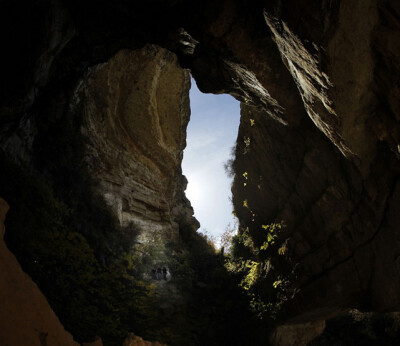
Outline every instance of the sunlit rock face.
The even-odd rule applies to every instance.
[[[400,92],[395,81],[398,77],[399,40],[395,37],[398,26],[396,15],[400,9],[395,1],[370,1],[366,2],[352,1],[321,4],[317,6],[303,3],[299,4],[291,1],[284,5],[267,9],[265,16],[266,22],[271,31],[283,61],[292,75],[303,101],[306,111],[315,124],[340,150],[347,158],[351,158],[365,178],[377,154],[376,149],[377,141],[383,141],[398,155],[398,124],[395,115],[399,113],[398,102],[392,97]],[[300,20],[295,13],[307,13]]]
[[[140,227],[142,239],[150,239],[160,235],[165,241],[178,239],[178,218],[188,218],[189,222],[197,226],[197,221],[192,217],[193,211],[184,194],[186,179],[181,172],[181,163],[186,142],[186,129],[190,114],[189,99],[190,79],[189,72],[184,70],[178,65],[176,55],[164,49],[151,44],[141,49],[133,51],[127,50],[120,51],[106,63],[93,67],[81,85],[77,96],[84,110],[83,134],[88,140],[85,158],[91,175],[97,183],[97,189],[117,218],[121,226],[126,227],[133,223]]]

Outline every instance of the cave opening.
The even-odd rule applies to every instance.
[[[41,0],[26,4],[4,0],[4,57],[0,109],[0,317],[0,345],[71,344],[102,338],[94,344],[120,345],[134,342],[132,332],[144,339],[175,345],[220,345],[303,344],[315,338],[310,345],[347,344],[400,345],[400,258],[400,128],[399,1],[252,1],[223,1],[151,0],[147,2]],[[229,251],[215,251],[197,230],[199,226],[185,197],[181,165],[189,115],[190,70],[205,93],[229,93],[241,99],[241,120],[235,154],[232,200],[241,227]],[[190,155],[191,130],[197,121],[193,113],[185,158],[194,160],[193,174],[183,167],[189,181],[187,194],[204,229],[214,232],[213,215],[230,217],[229,182],[222,171],[233,141],[225,146],[215,140],[227,137],[216,130],[234,124],[220,115],[229,108],[214,107],[214,114],[198,113],[205,129],[198,143],[203,147],[209,137],[216,148]],[[172,280],[150,278],[152,271],[165,266],[174,275]],[[207,95],[206,106],[229,95]],[[213,169],[211,165],[223,146],[227,150]],[[196,198],[207,208],[202,218]],[[209,171],[203,181],[195,179],[202,171]],[[218,169],[226,183],[217,183]],[[225,184],[227,193],[217,190]]]
[[[218,248],[220,244],[220,237],[227,227],[233,227],[237,223],[232,211],[231,194],[232,175],[228,172],[229,162],[233,161],[240,119],[240,103],[230,95],[218,95],[201,93],[197,87],[196,82],[192,78],[190,91],[191,117],[187,130],[187,143],[182,164],[183,173],[188,180],[188,186],[186,190],[186,195],[194,208],[195,216],[200,223],[200,232],[207,235]]]

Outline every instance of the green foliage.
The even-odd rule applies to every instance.
[[[148,326],[148,319],[152,314],[148,310],[157,305],[157,298],[153,288],[143,282],[135,280],[128,272],[121,260],[129,254],[124,253],[121,259],[105,264],[98,259],[84,235],[71,225],[68,220],[74,217],[73,211],[54,195],[50,186],[40,179],[30,174],[28,170],[13,163],[1,152],[0,157],[0,180],[8,183],[0,185],[0,195],[8,201],[10,208],[6,221],[6,242],[17,257],[24,270],[31,275],[46,296],[67,330],[71,331],[78,341],[90,341],[97,335],[102,337],[105,345],[119,345],[128,332],[140,326]]]
[[[78,341],[90,341],[97,335],[101,336],[105,345],[121,344],[123,338],[128,332],[141,330],[142,335],[150,335],[155,329],[160,336],[164,332],[163,328],[156,328],[153,322],[160,317],[159,300],[152,286],[140,280],[138,274],[142,268],[135,242],[140,230],[134,225],[121,228],[109,212],[103,200],[93,192],[93,184],[84,159],[85,139],[80,130],[82,125],[82,114],[75,109],[72,113],[67,105],[68,96],[61,91],[50,101],[38,98],[32,111],[37,133],[33,145],[32,166],[28,168],[14,162],[2,152],[0,156],[0,195],[7,200],[11,208],[6,220],[7,226],[6,241],[25,271],[29,273],[45,294],[49,302],[64,325]]]
[[[260,276],[261,272],[261,263],[259,262],[254,261],[250,260],[246,260],[244,264],[245,264],[245,270],[247,270],[247,274],[246,275],[241,282],[241,286],[246,290],[249,290],[256,282]]]
[[[181,263],[180,267],[173,270],[174,282],[183,294],[182,300],[186,302],[181,310],[175,311],[174,324],[171,329],[179,337],[169,344],[180,345],[213,345],[236,344],[259,344],[258,333],[259,324],[249,309],[246,295],[237,287],[232,276],[224,267],[224,256],[216,251],[210,243],[209,235],[198,233],[183,216],[180,222],[180,243],[169,245],[174,248],[172,262]]]
[[[244,296],[225,269],[221,255],[215,253],[209,242],[182,219],[180,223],[180,241],[167,243],[157,235],[139,243],[135,240],[140,231],[133,225],[124,229],[115,227],[116,222],[108,212],[102,200],[93,193],[91,180],[83,160],[83,139],[79,132],[80,120],[68,114],[56,119],[42,111],[34,146],[35,173],[29,168],[14,163],[2,154],[0,162],[0,195],[7,200],[11,207],[7,220],[7,242],[25,270],[38,285],[65,327],[80,342],[93,340],[96,335],[101,336],[105,345],[120,345],[126,334],[131,331],[149,340],[156,340],[173,345],[221,345],[227,340],[233,344],[240,339],[243,345],[248,339],[253,345],[254,331],[257,326],[248,307]],[[149,281],[139,280],[154,265],[154,261],[166,264],[173,275],[173,281],[164,283],[161,290]],[[182,294],[177,301],[169,301],[169,296],[162,296],[163,289]],[[241,317],[247,319],[243,324]]]
[[[244,149],[243,150],[243,155],[247,154],[249,150],[251,142],[251,141],[250,137],[248,137],[244,136],[243,141],[245,145]]]
[[[225,269],[222,255],[216,253],[207,240],[196,232],[184,219],[180,220],[180,241],[167,243],[155,233],[153,238],[139,243],[135,240],[141,231],[134,225],[124,228],[115,227],[116,223],[108,211],[103,200],[93,192],[93,185],[84,160],[85,139],[80,132],[83,117],[78,111],[70,112],[68,106],[68,95],[61,94],[50,102],[36,98],[33,121],[37,128],[33,149],[32,166],[28,168],[14,162],[0,153],[0,194],[11,206],[7,219],[6,241],[26,271],[40,287],[63,324],[80,342],[93,340],[96,335],[101,336],[105,345],[121,345],[126,334],[131,331],[149,340],[156,340],[173,345],[191,345],[260,344],[258,337],[258,324],[248,307],[247,297],[235,284],[234,278]],[[162,283],[165,290],[176,291],[182,294],[176,301],[168,301],[160,287],[141,279],[155,261],[165,263],[173,274],[173,281]],[[233,158],[229,163],[229,169],[233,173]]]
[[[230,256],[226,259],[225,266],[227,270],[237,276],[239,285],[248,294],[250,305],[255,312],[261,317],[266,317],[275,318],[281,307],[293,294],[291,286],[292,274],[292,270],[289,259],[278,255],[287,253],[287,240],[280,244],[279,233],[283,227],[283,223],[273,223],[268,225],[262,225],[255,236],[251,234],[249,228],[243,229],[232,240],[232,247]],[[281,249],[285,246],[285,250]]]
[[[263,243],[260,248],[260,250],[267,250],[270,245],[274,245],[276,240],[279,236],[275,233],[280,230],[281,230],[282,226],[281,224],[274,223],[270,225],[261,225],[262,229],[266,231],[266,239]]]

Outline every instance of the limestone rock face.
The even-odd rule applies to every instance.
[[[186,128],[190,115],[189,98],[190,78],[189,73],[180,67],[174,54],[162,48],[153,45],[149,45],[134,51],[124,50],[119,52],[107,63],[94,67],[82,85],[80,93],[85,113],[83,132],[88,140],[86,159],[93,178],[98,184],[97,190],[105,199],[123,227],[133,222],[141,228],[143,237],[149,239],[161,234],[163,239],[176,240],[178,235],[177,218],[182,217],[197,226],[190,203],[184,195],[186,179],[181,172],[181,163],[186,142]]]
[[[0,320],[0,344],[5,346],[28,345],[36,346],[49,345],[58,345],[67,346],[78,345],[70,334],[66,332],[44,296],[36,285],[27,274],[23,272],[19,264],[13,254],[9,251],[4,242],[3,238],[5,230],[4,223],[5,217],[8,210],[8,205],[4,200],[0,198],[0,303],[1,307]]]

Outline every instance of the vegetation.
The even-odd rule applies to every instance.
[[[188,280],[184,274],[178,282],[181,291],[186,293],[185,297],[189,311],[184,314],[185,321],[179,321],[180,330],[187,330],[191,332],[191,336],[179,344],[186,345],[243,345],[247,344],[256,345],[260,344],[263,333],[261,324],[254,314],[250,311],[246,295],[237,286],[233,276],[224,267],[225,258],[221,252],[216,252],[214,247],[210,245],[209,237],[198,233],[183,219],[180,224],[181,241],[180,248],[185,250],[181,255],[187,262],[193,276]]]
[[[156,340],[173,345],[218,345],[237,342],[259,344],[259,324],[249,309],[246,295],[237,287],[232,277],[224,267],[224,260],[204,237],[198,234],[184,219],[180,220],[180,241],[165,244],[164,240],[155,238],[148,242],[139,244],[136,240],[141,231],[134,225],[124,228],[116,227],[117,223],[106,209],[103,201],[93,191],[93,185],[82,161],[83,140],[78,134],[79,121],[66,117],[57,123],[54,119],[42,120],[34,147],[35,153],[35,170],[16,162],[5,154],[0,153],[0,194],[11,206],[6,222],[7,229],[6,242],[26,271],[38,285],[65,327],[80,342],[93,340],[98,334],[106,345],[119,345],[130,330],[149,340]],[[141,279],[155,258],[166,263],[173,274],[173,280],[160,288],[154,282]],[[169,292],[178,292],[175,298]]]
[[[151,339],[162,339],[168,332],[158,326],[163,314],[159,308],[160,300],[154,285],[141,279],[141,269],[136,239],[141,230],[133,224],[128,227],[117,227],[118,223],[108,211],[102,198],[96,195],[83,157],[85,140],[80,131],[82,120],[80,112],[71,112],[66,105],[68,96],[56,91],[42,94],[54,96],[51,103],[38,101],[32,111],[37,131],[33,145],[33,163],[29,168],[0,151],[0,195],[11,205],[6,221],[6,241],[23,268],[38,285],[65,327],[80,342],[93,340],[98,334],[106,345],[120,345],[129,331],[139,332]]]
[[[236,275],[240,287],[247,292],[249,299],[251,308],[261,318],[268,318],[272,319],[276,318],[284,303],[290,299],[294,295],[295,291],[291,286],[294,274],[292,270],[290,259],[286,257],[287,251],[287,241],[280,241],[278,235],[284,226],[284,223],[275,223],[267,225],[261,225],[256,238],[252,236],[248,228],[240,230],[238,234],[233,237],[231,251],[226,261],[225,265],[228,271]]]
[[[231,244],[225,260],[225,267],[233,275],[238,286],[247,294],[249,305],[259,318],[269,320],[271,327],[287,301],[293,298],[297,292],[294,286],[296,265],[291,260],[288,249],[288,239],[285,239],[282,231],[285,226],[283,222],[267,224],[260,222],[259,217],[251,204],[252,200],[246,197],[245,190],[239,190],[236,196],[241,196],[234,205],[234,216],[239,215],[242,223],[238,228],[237,234],[230,233]],[[238,167],[237,156],[243,161],[243,156],[238,156],[241,152],[245,156],[249,152],[251,144],[251,136],[243,136],[243,143],[237,142],[232,151],[231,158],[225,163],[225,170],[228,176],[234,178],[238,187],[242,185],[244,189],[250,189],[252,182],[251,174],[247,171],[245,166]],[[254,127],[256,123],[254,119],[249,118],[250,128]],[[260,183],[256,187],[260,190]]]
[[[222,252],[227,254],[231,253],[232,243],[233,238],[237,233],[238,227],[238,223],[236,219],[232,227],[230,223],[229,223],[226,228],[224,232],[222,234],[219,241]]]
[[[243,150],[243,155],[247,154],[249,152],[250,148],[251,141],[250,137],[248,137],[244,136],[243,141],[245,145],[244,149]]]
[[[235,234],[228,229],[221,242],[227,255],[216,252],[212,239],[196,232],[183,215],[179,221],[179,240],[167,242],[157,233],[145,242],[137,242],[141,230],[133,224],[122,229],[108,211],[103,200],[94,193],[93,184],[84,161],[84,137],[80,134],[81,118],[78,112],[69,112],[65,102],[66,96],[60,95],[47,110],[39,101],[35,104],[40,110],[35,115],[37,131],[33,147],[33,162],[29,167],[15,161],[4,153],[0,152],[0,194],[11,206],[6,222],[6,242],[25,270],[39,286],[65,327],[79,342],[92,341],[98,334],[106,345],[120,345],[127,333],[132,331],[148,340],[156,340],[173,345],[187,345],[260,344],[267,329],[249,308],[249,302],[260,317],[275,309],[287,289],[288,276],[278,276],[281,272],[269,252],[278,250],[278,240],[275,236],[275,226],[261,230],[265,239],[261,242],[244,229]],[[174,278],[169,282],[154,282],[144,278],[155,261],[167,265]],[[233,173],[233,157],[227,168]],[[249,179],[246,171],[243,175],[244,182]],[[276,291],[283,295],[276,298]],[[286,253],[279,244],[282,254]]]
[[[153,322],[148,311],[157,304],[154,288],[142,281],[136,279],[124,264],[123,259],[127,252],[123,252],[119,258],[103,261],[101,256],[96,257],[95,252],[85,236],[70,222],[71,218],[78,218],[72,209],[55,196],[50,186],[30,173],[27,169],[13,163],[1,152],[0,159],[0,180],[7,183],[0,186],[0,195],[7,200],[11,207],[6,220],[6,242],[17,257],[24,270],[30,274],[46,296],[67,330],[71,331],[78,341],[93,340],[96,335],[101,335],[106,345],[120,345],[124,337],[134,327],[139,328]],[[124,230],[112,229],[115,233],[106,238],[118,237],[124,234]]]

